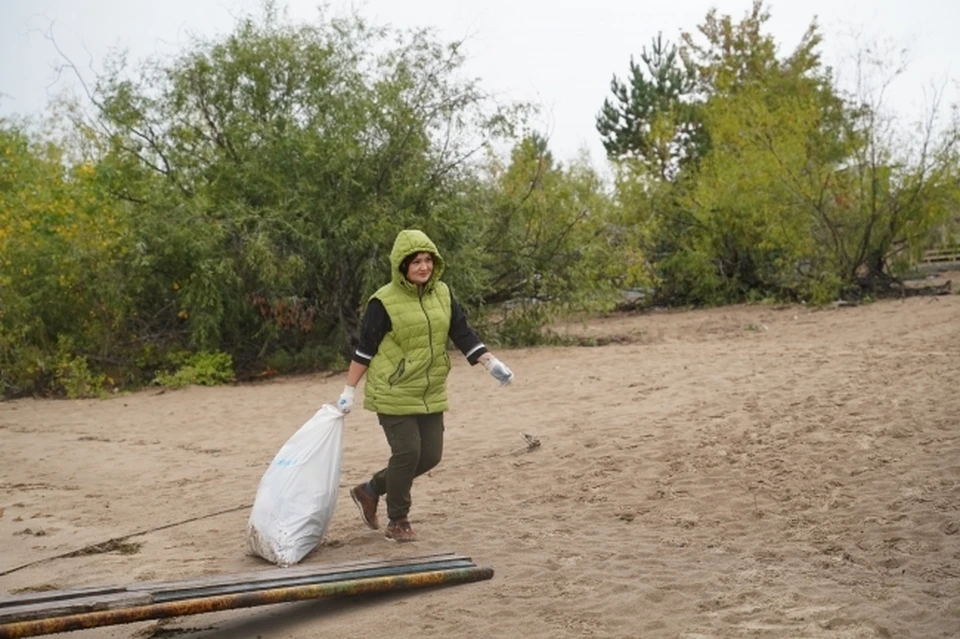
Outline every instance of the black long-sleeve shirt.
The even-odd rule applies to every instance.
[[[388,313],[380,300],[374,297],[369,303],[362,320],[360,340],[352,359],[361,364],[369,366],[372,359],[376,354],[384,337],[392,328],[392,323]],[[458,349],[463,353],[470,365],[476,364],[480,356],[489,351],[469,325],[464,310],[451,295],[451,320],[448,335]]]

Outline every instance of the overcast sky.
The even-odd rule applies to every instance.
[[[542,108],[540,127],[549,134],[554,155],[567,160],[586,148],[595,163],[603,157],[602,147],[594,127],[595,115],[608,94],[611,75],[625,76],[630,59],[659,32],[675,42],[682,31],[694,30],[711,7],[738,20],[750,10],[751,0],[679,0],[652,2],[633,0],[473,0],[371,0],[352,2],[333,0],[327,4],[336,14],[352,6],[371,21],[401,28],[434,26],[443,40],[465,40],[469,58],[468,73],[481,79],[485,88],[504,97],[537,102]],[[51,94],[74,87],[71,78],[57,76],[53,70],[59,55],[43,34],[51,25],[59,46],[91,77],[112,47],[126,48],[134,61],[150,55],[174,55],[191,34],[210,36],[230,31],[236,16],[259,10],[257,0],[0,0],[0,115],[43,113]],[[864,41],[883,40],[909,50],[910,67],[891,89],[891,103],[906,119],[915,117],[923,108],[924,92],[947,81],[947,97],[952,103],[960,99],[960,47],[956,33],[960,24],[960,1],[951,0],[781,0],[767,3],[773,15],[769,26],[784,52],[793,48],[812,19],[816,17],[826,38],[823,50],[826,62],[839,66],[857,49],[852,34],[859,33]],[[313,20],[317,15],[316,0],[279,0],[294,20]]]

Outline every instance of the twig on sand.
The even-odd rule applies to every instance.
[[[541,446],[541,442],[539,437],[525,433],[521,432],[520,434],[526,443],[528,450],[532,450],[537,448]]]

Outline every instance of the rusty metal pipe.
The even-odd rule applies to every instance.
[[[255,591],[334,582],[404,574],[413,574],[423,572],[475,567],[473,562],[459,560],[447,562],[432,562],[428,564],[412,564],[404,566],[373,568],[322,575],[308,575],[255,583],[238,583],[189,589],[176,589],[152,593],[152,599],[154,603],[200,598]]]
[[[462,569],[431,571],[413,574],[385,576],[330,583],[306,585],[177,601],[19,622],[0,625],[0,639],[16,639],[97,627],[220,611],[224,610],[340,596],[350,596],[473,582],[493,578],[493,568],[472,567]]]

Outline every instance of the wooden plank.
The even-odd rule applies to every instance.
[[[924,252],[921,261],[925,263],[953,262],[960,261],[960,247],[942,247],[944,248],[929,249]]]

